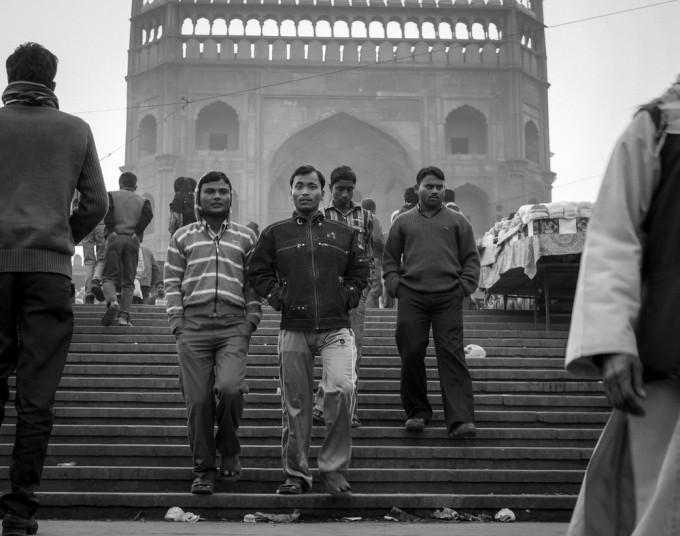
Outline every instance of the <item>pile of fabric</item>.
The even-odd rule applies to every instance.
[[[478,242],[482,266],[493,264],[504,247],[516,240],[523,237],[544,234],[569,234],[586,231],[592,212],[593,203],[588,201],[558,201],[560,202],[542,203],[521,206],[514,214],[497,222]]]

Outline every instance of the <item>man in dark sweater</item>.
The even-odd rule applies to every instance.
[[[383,258],[383,271],[386,287],[390,296],[398,298],[398,310],[396,340],[402,363],[401,372],[401,401],[407,415],[406,429],[421,432],[432,418],[432,410],[427,397],[427,380],[424,360],[431,326],[433,334],[448,435],[455,438],[475,436],[473,392],[471,378],[464,360],[462,304],[464,297],[470,295],[478,285],[480,262],[471,225],[463,215],[443,207],[445,175],[439,168],[432,166],[421,169],[417,174],[416,185],[419,201],[416,206],[395,219],[389,233]]]
[[[6,63],[9,84],[2,94],[4,107],[0,108],[0,188],[2,192],[0,236],[0,424],[4,418],[4,407],[9,398],[8,377],[16,371],[14,404],[17,414],[14,446],[9,462],[9,485],[0,498],[0,510],[3,514],[3,534],[36,534],[39,525],[33,517],[38,507],[37,493],[54,418],[52,407],[64,367],[73,331],[72,294],[72,257],[76,246],[103,218],[107,210],[106,189],[90,127],[81,119],[59,111],[54,82],[58,60],[50,51],[35,43],[25,43],[15,50]],[[77,189],[80,195],[75,210],[71,214],[71,202]]]

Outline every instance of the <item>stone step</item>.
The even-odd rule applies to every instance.
[[[70,353],[68,357],[68,364],[93,365],[109,364],[113,365],[138,364],[142,361],[149,365],[176,365],[178,361],[177,354],[149,354],[142,357],[137,354],[92,354]],[[564,369],[564,362],[562,358],[522,357],[505,357],[466,358],[466,362],[469,368],[492,368],[496,367],[507,368],[542,368]],[[362,357],[361,368],[397,368],[401,366],[400,356],[374,356],[368,355]],[[248,366],[278,366],[278,356],[270,354],[248,354]],[[426,368],[436,369],[436,356],[427,356],[425,360]],[[315,360],[315,366],[321,366],[321,361],[317,356]]]
[[[56,397],[56,406],[60,407],[72,405],[101,404],[118,407],[184,407],[184,400],[180,392],[140,392],[136,393],[124,392],[88,391],[58,391]],[[588,396],[580,395],[572,396],[535,394],[476,394],[474,397],[475,407],[481,409],[485,407],[505,407],[512,410],[524,407],[537,407],[552,408],[558,411],[564,407],[597,408],[610,408],[605,396]],[[385,394],[359,392],[359,405],[360,409],[383,408],[401,408],[401,399],[398,393]],[[247,405],[252,408],[256,407],[281,408],[281,396],[276,393],[255,393],[247,394]],[[432,393],[428,398],[433,407],[438,408],[442,405],[441,393]]]
[[[577,395],[581,393],[603,393],[603,388],[600,382],[575,379],[568,379],[560,381],[534,380],[529,381],[513,379],[507,380],[473,380],[474,392],[497,393],[560,393]],[[101,389],[111,391],[168,391],[177,392],[179,388],[179,380],[175,377],[158,378],[154,377],[90,377],[69,376],[61,378],[59,390],[78,390]],[[361,392],[373,392],[377,393],[388,392],[395,393],[399,392],[399,379],[360,381]],[[281,384],[276,376],[269,378],[250,378],[247,382],[251,392],[275,392]],[[427,383],[429,393],[438,393],[440,388],[439,382],[430,379]],[[10,377],[9,386],[14,387],[14,379]]]
[[[103,377],[108,376],[149,378],[178,377],[178,365],[151,364],[93,365],[67,363],[64,370],[64,377],[74,376],[83,377],[88,376]],[[471,368],[470,373],[473,380],[528,380],[551,381],[559,380],[568,381],[578,381],[575,377],[563,369],[551,368],[542,369],[492,368]],[[362,368],[359,381],[368,382],[375,379],[400,379],[400,369],[392,368],[378,368],[368,367]],[[247,368],[247,379],[262,378],[278,378],[279,372],[279,366],[256,366]],[[429,379],[433,380],[439,377],[437,369],[432,368],[427,371]],[[315,371],[315,377],[321,377],[321,370],[317,367]]]
[[[130,408],[57,406],[53,409],[58,423],[88,425],[106,422],[110,424],[140,424],[146,422],[153,424],[183,425],[186,421],[185,407],[148,407]],[[479,426],[504,427],[531,426],[538,427],[556,427],[603,426],[611,413],[603,408],[590,408],[573,411],[525,410],[480,410],[475,412],[475,421]],[[402,426],[405,418],[403,409],[359,409],[359,418],[368,425],[377,426]],[[281,421],[281,408],[259,408],[255,409],[246,407],[241,423],[245,425],[279,426]],[[442,412],[435,412],[430,426],[444,428]],[[8,423],[14,422],[16,415],[14,408],[8,407],[6,411],[6,419]]]
[[[566,349],[566,339],[528,338],[503,338],[499,336],[495,338],[475,338],[466,333],[465,344],[475,344],[487,349],[494,347],[550,348]],[[71,344],[95,344],[102,345],[107,344],[116,345],[138,343],[140,334],[124,333],[122,334],[74,334]],[[362,346],[366,349],[370,347],[383,347],[394,344],[394,337],[385,337],[373,336],[369,334],[364,337]],[[160,344],[164,345],[175,344],[175,336],[169,333],[167,334],[143,334],[144,344]],[[256,333],[251,340],[251,348],[265,345],[277,347],[277,335],[263,336]]]
[[[149,354],[160,353],[164,354],[176,353],[176,344],[151,344],[144,342],[105,344],[88,342],[86,343],[71,343],[70,351],[76,353],[124,353]],[[493,347],[487,349],[487,356],[494,357],[524,356],[529,357],[555,357],[564,358],[564,348],[534,348],[512,347]],[[362,355],[383,356],[399,356],[396,346],[368,346],[362,350]],[[265,354],[276,355],[277,349],[275,344],[252,344],[249,349],[250,354]],[[431,344],[427,349],[426,355],[435,356],[434,348]]]
[[[576,501],[576,494],[463,494],[451,493],[433,494],[425,493],[365,494],[357,493],[347,498],[336,498],[321,492],[317,483],[311,493],[295,496],[284,496],[271,493],[256,494],[235,492],[217,493],[211,496],[198,496],[187,493],[160,493],[156,491],[148,493],[101,493],[60,491],[39,493],[40,513],[42,518],[79,519],[100,518],[104,511],[108,517],[131,519],[143,511],[146,517],[162,518],[169,508],[179,505],[186,511],[197,512],[206,517],[242,520],[244,515],[258,511],[273,512],[291,512],[297,508],[303,519],[330,519],[348,516],[359,516],[367,518],[381,518],[395,507],[423,517],[429,517],[433,511],[444,506],[467,512],[492,514],[502,508],[526,512],[526,518],[538,520],[568,521]]]
[[[417,471],[405,471],[400,468],[353,468],[348,471],[348,479],[351,483],[354,493],[389,494],[403,493],[405,485],[425,490],[431,494],[449,493],[454,489],[459,495],[476,494],[507,494],[520,487],[526,494],[577,494],[583,477],[583,471],[579,469],[546,470],[534,469],[523,470],[501,469],[421,469]],[[85,466],[48,466],[44,469],[41,492],[71,492],[148,493],[184,493],[189,488],[192,478],[191,468],[161,466],[151,467]],[[216,492],[262,494],[274,492],[283,479],[280,468],[264,468],[244,467],[242,476],[238,483],[217,482]],[[313,478],[318,481],[318,470],[313,470]]]
[[[477,438],[455,441],[446,436],[436,364],[431,342],[426,360],[430,401],[435,411],[431,425],[421,433],[406,432],[399,394],[400,359],[394,343],[396,310],[368,310],[360,384],[359,415],[364,426],[353,430],[353,460],[349,475],[356,494],[343,500],[332,498],[315,487],[312,493],[297,497],[278,496],[273,492],[283,479],[280,463],[281,416],[276,346],[280,316],[265,306],[263,320],[252,341],[247,375],[250,392],[241,428],[243,477],[239,483],[219,483],[216,495],[199,498],[188,493],[192,462],[188,445],[184,403],[179,390],[175,338],[171,335],[164,307],[133,306],[133,328],[102,327],[103,306],[75,306],[76,330],[55,406],[56,422],[49,450],[40,497],[42,517],[99,517],[104,510],[108,516],[162,515],[173,505],[208,516],[241,519],[246,513],[300,509],[305,518],[356,515],[382,517],[394,506],[416,513],[446,506],[470,511],[497,510],[504,507],[568,519],[584,470],[610,410],[598,380],[576,379],[562,369],[569,324],[563,318],[554,322],[550,332],[527,311],[464,311],[465,343],[485,347],[488,358],[468,360],[475,391]],[[8,404],[6,424],[0,430],[0,465],[9,463],[16,411]],[[310,458],[316,480],[316,459],[326,428],[313,426]]]
[[[90,425],[86,427],[70,424],[56,424],[52,433],[53,443],[164,444],[186,445],[188,441],[186,425],[153,425]],[[566,446],[593,448],[600,434],[600,429],[584,428],[502,428],[480,427],[476,437],[468,442],[471,446],[520,446],[549,447]],[[375,427],[366,425],[352,430],[353,444],[417,446],[425,444],[433,446],[451,446],[452,441],[444,432],[443,428],[428,427],[423,432],[416,434],[407,431],[400,425]],[[281,426],[250,425],[239,427],[239,436],[242,445],[281,445]],[[7,443],[12,441],[15,428],[15,424],[5,424],[0,430],[0,442]],[[321,426],[314,426],[312,430],[312,441],[316,444],[320,443],[325,436],[325,429]]]
[[[476,339],[494,338],[500,336],[511,339],[523,339],[527,338],[553,340],[559,341],[567,339],[568,332],[559,331],[503,329],[473,329],[465,326],[465,338]],[[75,336],[92,335],[113,335],[112,329],[116,330],[116,335],[137,335],[168,335],[174,339],[169,326],[135,326],[131,328],[107,327],[96,325],[87,326],[79,324],[74,329]],[[384,323],[374,325],[368,321],[365,325],[365,337],[385,337],[393,341],[395,336],[395,327]],[[259,337],[277,337],[279,332],[278,322],[276,325],[266,326],[261,323],[254,336]]]
[[[450,442],[455,446],[411,446],[355,445],[352,449],[352,468],[400,468],[405,471],[425,469],[551,469],[575,469],[584,470],[592,452],[592,447],[498,447],[476,446],[465,440]],[[189,445],[147,444],[63,444],[51,442],[48,448],[46,465],[56,466],[61,463],[69,463],[78,466],[100,465],[126,467],[155,467],[162,459],[162,466],[193,467]],[[281,445],[250,445],[243,449],[240,456],[242,467],[280,468]],[[7,465],[12,449],[12,444],[0,444],[0,465]],[[309,455],[310,465],[315,467],[320,445],[312,444]]]

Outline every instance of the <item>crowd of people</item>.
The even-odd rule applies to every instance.
[[[88,274],[85,303],[105,302],[102,324],[129,327],[136,286],[142,303],[156,289],[154,303],[165,305],[177,345],[181,391],[186,402],[189,442],[193,458],[192,494],[212,494],[217,478],[234,481],[241,477],[239,426],[247,391],[246,364],[251,337],[261,321],[263,300],[281,314],[278,348],[282,410],[282,466],[285,478],[276,493],[287,495],[308,493],[313,485],[309,457],[312,423],[324,424],[326,433],[317,458],[321,485],[333,496],[350,496],[351,428],[359,426],[358,385],[366,307],[397,305],[396,342],[402,362],[400,388],[407,432],[420,433],[432,420],[423,359],[432,328],[448,437],[458,439],[476,436],[471,378],[464,359],[462,302],[478,285],[480,264],[471,225],[446,192],[444,172],[432,165],[421,169],[405,195],[405,205],[394,213],[389,232],[383,233],[373,200],[352,201],[358,178],[348,165],[331,171],[327,202],[325,174],[310,164],[294,169],[288,181],[295,212],[261,231],[253,221],[244,226],[231,220],[233,185],[224,171],[207,171],[198,182],[181,176],[176,182],[169,226],[171,236],[161,282],[157,262],[141,242],[153,215],[149,201],[136,193],[137,176],[122,172],[118,190],[107,193],[91,130],[85,121],[60,111],[54,89],[58,58],[39,44],[19,45],[6,61],[8,80],[0,110],[0,182],[3,192],[0,233],[0,424],[9,398],[8,378],[15,373],[16,438],[9,462],[9,487],[0,494],[3,534],[36,534],[37,492],[54,419],[53,405],[73,334],[71,263],[76,244],[82,242]],[[680,446],[680,367],[675,338],[680,336],[680,319],[673,307],[680,295],[678,240],[680,236],[680,82],[639,111],[615,147],[593,215],[584,252],[566,358],[567,368],[575,374],[599,374],[614,411],[589,464],[569,530],[570,536],[676,534],[680,521],[677,481]],[[322,381],[314,394],[314,358],[321,356]]]
[[[397,342],[402,359],[401,397],[406,414],[405,429],[416,434],[423,430],[433,418],[426,387],[425,353],[432,324],[448,433],[454,439],[476,435],[471,379],[465,363],[463,345],[462,302],[477,287],[480,265],[471,225],[461,213],[445,206],[445,178],[441,169],[432,166],[421,169],[415,178],[416,186],[407,191],[416,201],[396,217],[386,237],[375,214],[375,201],[366,198],[360,206],[352,200],[359,180],[350,166],[342,165],[332,170],[328,184],[322,171],[311,165],[302,165],[293,171],[288,181],[295,210],[289,219],[272,223],[260,233],[258,224],[241,225],[231,219],[232,183],[223,171],[209,171],[197,182],[194,221],[175,230],[174,221],[187,192],[177,191],[169,227],[172,235],[165,262],[164,275],[169,321],[177,340],[181,389],[186,403],[190,446],[194,460],[192,494],[212,494],[218,478],[234,481],[241,476],[238,430],[247,391],[246,364],[250,339],[261,319],[263,301],[281,313],[278,347],[282,404],[282,464],[285,480],[277,489],[278,494],[303,494],[313,487],[309,456],[313,423],[327,428],[317,460],[322,487],[335,496],[352,494],[347,477],[351,459],[351,428],[361,426],[358,410],[358,388],[366,306],[379,304],[383,278],[388,298],[398,301]],[[314,392],[314,358],[321,357],[323,375]]]

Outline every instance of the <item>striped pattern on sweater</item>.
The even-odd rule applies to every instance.
[[[235,222],[229,222],[219,234],[209,233],[209,228],[201,221],[184,226],[173,235],[168,249],[164,270],[164,279],[167,301],[167,310],[170,322],[173,327],[178,324],[188,307],[203,306],[202,310],[209,310],[218,314],[218,316],[242,313],[255,325],[259,324],[261,317],[261,301],[244,276],[244,267],[256,242],[253,231]]]

